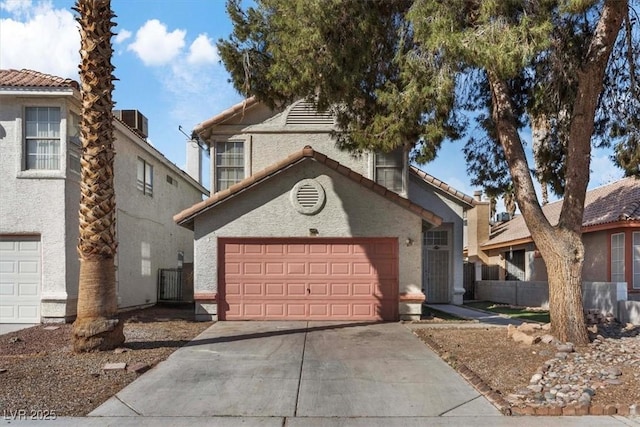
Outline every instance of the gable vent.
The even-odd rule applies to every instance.
[[[323,208],[325,200],[325,193],[323,187],[316,181],[312,179],[304,179],[296,184],[291,191],[290,196],[292,205],[299,212],[306,215],[312,215],[317,213]]]
[[[303,207],[308,208],[312,207],[317,203],[319,198],[319,194],[318,189],[311,185],[307,183],[298,188],[296,196],[299,205]]]
[[[334,123],[334,116],[328,111],[322,112],[318,112],[312,102],[305,101],[303,100],[294,105],[289,112],[286,119],[286,125],[328,125],[332,126]]]

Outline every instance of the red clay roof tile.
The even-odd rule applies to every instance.
[[[79,90],[79,84],[77,81],[67,78],[63,78],[27,69],[18,70],[12,69],[0,70],[0,87],[27,87],[70,88]]]
[[[640,179],[629,177],[591,190],[586,193],[585,206],[583,217],[583,228],[587,232],[589,227],[599,226],[604,224],[622,221],[640,221]],[[492,238],[481,246],[493,246],[531,237],[522,215],[518,215],[511,220],[497,225],[492,228]],[[557,225],[559,218],[563,201],[559,200],[543,207],[543,212],[552,225]]]

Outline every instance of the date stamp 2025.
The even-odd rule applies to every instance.
[[[2,412],[4,420],[9,420],[13,421],[20,420],[53,420],[57,419],[57,415],[55,410],[47,410],[49,409],[41,410],[13,409],[3,409]]]

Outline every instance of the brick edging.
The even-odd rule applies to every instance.
[[[558,406],[538,406],[528,405],[523,407],[513,406],[508,403],[498,391],[492,389],[485,381],[469,368],[461,362],[457,362],[453,363],[443,358],[443,352],[440,346],[432,339],[426,336],[421,336],[420,339],[422,340],[448,364],[453,368],[481,394],[495,406],[503,415],[510,416],[517,416],[521,415],[532,416],[572,416],[595,415],[604,415],[608,416],[615,415],[625,416],[634,415],[640,415],[640,404],[630,405],[614,404],[600,405],[602,404],[575,405],[562,407]],[[634,410],[631,409],[635,406]]]

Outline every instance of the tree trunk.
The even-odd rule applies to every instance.
[[[540,250],[548,270],[551,324],[555,337],[562,341],[569,341],[579,345],[588,343],[588,338],[583,310],[581,288],[581,275],[584,253],[580,232],[581,218],[577,228],[574,223],[570,228],[552,226],[543,213],[534,188],[522,142],[517,131],[508,85],[492,73],[488,73],[492,96],[492,114],[495,121],[499,139],[503,147],[513,181],[515,196],[532,238]]]
[[[78,249],[80,260],[80,269],[77,319],[73,328],[73,346],[75,351],[80,352],[113,349],[124,343],[123,324],[117,317],[117,302],[114,261],[117,247],[115,232],[115,198],[113,182],[114,151],[113,147],[114,135],[112,108],[113,74],[111,36],[113,14],[110,7],[110,0],[78,0],[74,10],[79,13],[77,20],[80,24],[81,44],[81,58],[80,71],[82,102],[82,114],[80,126],[82,147],[81,170],[81,197],[79,214],[80,234]]]
[[[576,344],[589,342],[584,317],[582,293],[582,272],[584,257],[584,247],[580,235],[569,231],[556,230],[555,237],[551,242],[541,238],[536,243],[542,254],[547,270],[549,293],[549,305],[552,330],[552,334],[562,341],[569,341]]]

